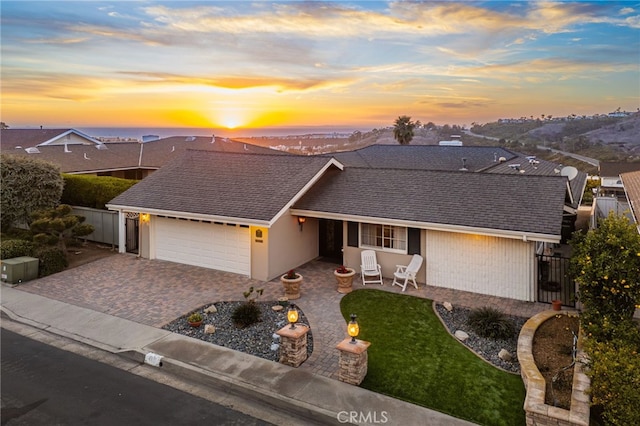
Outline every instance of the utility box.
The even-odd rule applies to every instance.
[[[1,260],[1,280],[8,283],[16,284],[32,280],[38,278],[39,259],[25,256],[9,259]]]

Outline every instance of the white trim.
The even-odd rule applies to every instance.
[[[249,220],[242,218],[223,216],[218,216],[166,210],[145,208],[107,204],[106,206],[108,210],[126,210],[127,212],[144,213],[159,216],[166,216],[178,218],[189,219],[204,221],[231,223],[238,225],[257,226],[269,228],[272,224],[267,221]]]
[[[482,235],[524,240],[526,237],[526,241],[539,241],[553,243],[559,243],[561,240],[561,235],[546,234],[518,231],[514,231],[456,225],[425,222],[415,222],[400,220],[349,215],[321,212],[298,209],[291,209],[291,215],[357,222],[375,223],[408,227],[431,230],[437,230],[450,232]]]
[[[75,129],[70,129],[46,141],[36,145],[37,146],[46,146],[51,145],[58,140],[63,137],[73,133],[97,145],[102,144],[102,142],[91,137]]]
[[[269,226],[274,224],[278,219],[288,212],[292,205],[296,202],[319,180],[329,167],[334,166],[343,171],[344,166],[334,158],[332,156],[327,162],[317,173],[313,176],[295,196],[291,198],[289,202],[269,221]]]

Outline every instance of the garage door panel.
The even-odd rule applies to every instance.
[[[251,248],[249,228],[200,222],[179,220],[166,218],[156,218],[155,230],[156,258],[170,261],[215,269],[247,275],[250,275],[250,252]]]

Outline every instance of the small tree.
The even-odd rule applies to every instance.
[[[66,244],[66,240],[72,237],[80,237],[88,235],[94,231],[94,227],[88,224],[84,224],[85,217],[71,214],[72,210],[70,206],[63,204],[54,209],[39,211],[33,214],[33,221],[30,228],[34,235],[33,240],[37,243],[46,245],[57,246],[63,253],[67,254]]]
[[[414,134],[414,129],[416,126],[415,122],[411,121],[411,117],[404,115],[399,117],[395,120],[393,132],[394,133],[394,137],[401,145],[405,145],[410,143],[413,138]]]
[[[6,233],[13,225],[22,223],[28,224],[32,214],[36,211],[55,207],[60,201],[64,183],[58,167],[53,164],[37,159],[20,157],[6,154],[2,154],[0,160],[2,164],[1,171],[0,194],[2,215],[1,220],[2,231]]]
[[[576,234],[572,242],[574,252],[571,260],[572,272],[579,285],[579,299],[583,304],[582,324],[586,325],[590,323],[599,325],[593,331],[603,334],[598,338],[607,340],[609,331],[632,318],[635,310],[635,305],[640,303],[640,235],[634,225],[624,216],[619,217],[612,213],[608,217],[600,221],[598,228],[585,234]]]

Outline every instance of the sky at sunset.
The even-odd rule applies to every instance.
[[[640,105],[640,1],[568,2],[526,1],[360,2],[128,1],[97,2],[33,1],[1,1],[1,120],[13,128],[43,126],[50,127],[227,127],[348,126],[365,130],[392,125],[398,115],[407,115],[424,123],[449,124],[485,123],[508,117],[606,113],[618,109],[636,111]]]

